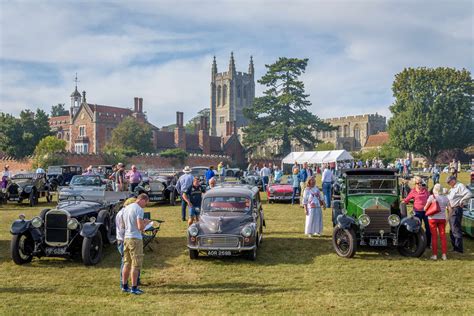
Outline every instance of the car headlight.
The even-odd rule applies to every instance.
[[[43,220],[39,217],[34,217],[31,221],[31,225],[36,228],[42,227],[40,226],[43,224]]]
[[[363,214],[358,218],[359,224],[363,227],[367,227],[370,223],[370,218],[367,214]]]
[[[149,186],[148,184],[144,186],[144,188],[146,191],[150,191],[151,189],[150,184]]]
[[[275,191],[273,188],[270,188],[269,191],[272,195]]]
[[[250,237],[252,234],[253,230],[250,226],[246,226],[242,229],[241,234],[245,237]]]
[[[72,218],[68,220],[67,224],[67,228],[70,230],[74,230],[78,228],[79,227],[79,223],[77,219],[73,218]]]
[[[197,236],[199,231],[197,227],[193,225],[194,226],[190,226],[188,229],[188,232],[190,236],[195,237]]]
[[[399,225],[400,223],[400,218],[399,216],[395,214],[391,214],[388,218],[388,222],[390,225],[390,226],[394,227]]]
[[[22,187],[18,187],[17,191],[20,193],[24,190],[23,189]]]

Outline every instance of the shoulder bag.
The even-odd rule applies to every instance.
[[[438,202],[435,196],[433,194],[434,202],[431,202],[430,206],[425,211],[425,215],[428,216],[432,216],[440,212],[441,210]]]

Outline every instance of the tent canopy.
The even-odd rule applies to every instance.
[[[282,161],[283,164],[292,164],[295,162],[302,164],[306,162],[312,164],[319,164],[333,162],[346,161],[350,161],[354,160],[350,153],[345,150],[333,150],[330,151],[293,152],[287,155]]]

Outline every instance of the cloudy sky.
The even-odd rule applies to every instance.
[[[388,107],[392,102],[391,86],[395,74],[407,67],[431,67],[446,66],[473,70],[473,1],[381,1],[375,0],[355,1],[261,1],[257,0],[237,1],[60,1],[45,0],[17,1],[0,0],[0,111],[17,115],[22,109],[39,107],[49,111],[52,104],[70,103],[69,96],[74,88],[74,74],[78,73],[80,91],[86,90],[88,102],[132,108],[134,96],[144,97],[144,108],[151,122],[159,126],[174,123],[176,110],[185,111],[185,121],[195,115],[198,110],[209,106],[209,87],[212,56],[216,55],[219,71],[227,71],[230,52],[234,51],[238,71],[247,71],[249,58],[253,54],[257,79],[265,73],[265,66],[281,56],[307,58],[311,61],[303,78],[315,114],[323,118],[375,112],[389,115]],[[257,97],[264,89],[257,84]]]

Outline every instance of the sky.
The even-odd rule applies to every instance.
[[[64,102],[69,109],[70,95],[74,89],[74,77],[77,72],[79,91],[86,90],[88,103],[133,108],[133,97],[142,97],[149,121],[158,126],[175,123],[175,111],[183,111],[186,122],[200,110],[209,106],[211,66],[213,55],[217,58],[218,72],[227,71],[230,53],[234,52],[237,71],[247,72],[249,60],[253,55],[257,80],[266,72],[265,66],[282,57],[310,58],[302,79],[312,105],[310,110],[319,117],[326,118],[378,112],[389,117],[389,107],[393,102],[391,87],[395,75],[407,67],[449,67],[474,69],[473,19],[473,1],[384,1],[380,0],[350,1],[263,1],[259,0],[237,1],[94,1],[44,0],[18,1],[0,0],[0,111],[17,115],[23,109],[41,108],[49,113],[52,105]],[[256,96],[261,95],[265,88],[256,83]]]

